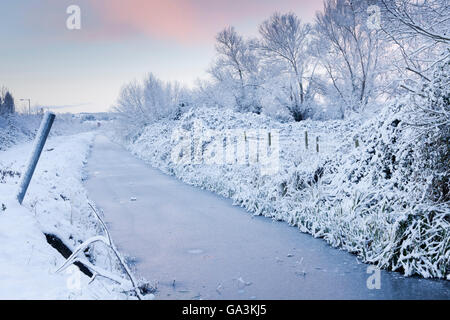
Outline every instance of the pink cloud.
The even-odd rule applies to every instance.
[[[185,43],[196,43],[210,40],[219,30],[228,25],[244,23],[249,19],[261,21],[276,11],[286,12],[293,11],[303,18],[309,20],[313,17],[314,12],[322,8],[322,1],[318,0],[163,0],[98,0],[91,3],[106,25],[111,25],[111,35],[115,36],[126,33],[141,33],[151,37],[174,40]]]

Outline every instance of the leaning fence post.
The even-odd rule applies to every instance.
[[[34,142],[31,155],[25,169],[26,170],[21,179],[19,188],[17,198],[20,204],[22,204],[24,198],[37,164],[46,141],[55,118],[55,114],[51,113],[46,113],[42,121]]]

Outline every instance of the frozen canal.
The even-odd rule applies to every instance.
[[[396,273],[382,271],[380,279],[381,289],[368,290],[367,279],[372,275],[367,273],[368,266],[357,261],[356,256],[330,247],[324,241],[305,234],[283,222],[275,222],[268,218],[254,217],[243,209],[231,206],[231,201],[208,192],[187,185],[152,168],[103,136],[97,136],[87,168],[89,177],[86,183],[90,198],[103,209],[115,243],[123,253],[136,258],[137,274],[158,285],[157,298],[162,299],[439,299],[450,299],[450,281],[438,281],[415,278],[405,278]]]

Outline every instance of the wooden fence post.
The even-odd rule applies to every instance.
[[[308,148],[308,133],[309,132],[305,131],[305,143],[306,151]]]
[[[316,150],[318,154],[319,152],[319,138],[317,135],[316,140]]]

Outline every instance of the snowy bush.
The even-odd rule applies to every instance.
[[[331,243],[342,246],[362,257],[364,261],[377,264],[381,267],[402,271],[407,275],[419,274],[425,277],[433,277],[444,278],[449,274],[450,226],[448,203],[437,203],[427,200],[431,195],[428,184],[429,173],[422,170],[428,159],[421,158],[421,149],[411,137],[411,130],[406,123],[398,119],[399,114],[389,110],[380,120],[375,121],[366,126],[361,138],[365,146],[363,152],[354,152],[341,162],[332,165],[338,173],[332,175],[333,179],[329,186],[324,186],[325,195],[333,195],[321,199],[325,206],[321,210],[337,210],[348,218],[333,223],[334,226],[343,227],[347,224],[347,230],[337,239],[333,239]]]
[[[433,81],[424,80],[423,86],[417,94],[412,94],[404,98],[394,107],[388,107],[378,119],[370,121],[361,131],[359,135],[366,146],[362,153],[355,152],[339,164],[335,181],[330,186],[331,190],[335,190],[333,201],[329,202],[331,207],[344,208],[345,202],[350,208],[350,212],[361,220],[361,226],[371,226],[373,230],[355,246],[351,245],[349,249],[357,249],[359,254],[367,261],[392,270],[401,270],[407,275],[419,274],[425,277],[446,278],[450,272],[450,232],[449,179],[449,88],[448,81],[449,61],[436,65]],[[354,239],[348,239],[346,246]]]

